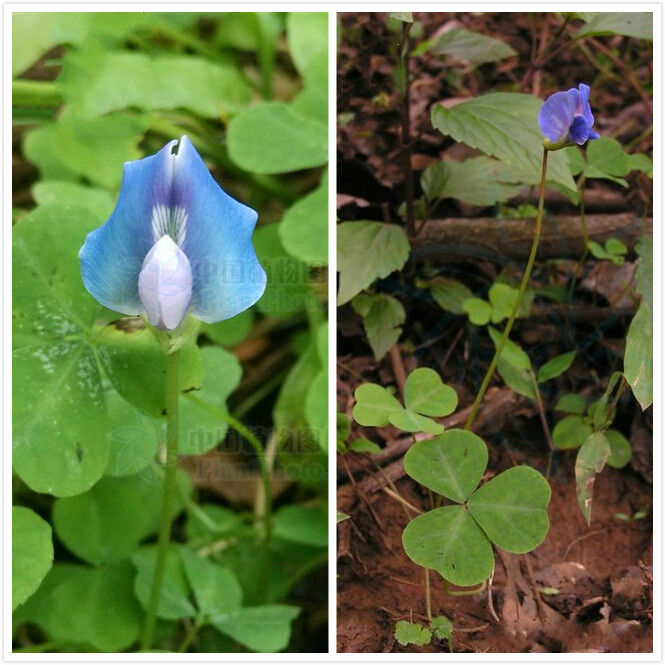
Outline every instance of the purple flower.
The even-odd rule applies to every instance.
[[[228,196],[213,179],[205,164],[186,135],[179,141],[171,141],[155,155],[125,164],[121,191],[113,214],[104,225],[89,234],[80,252],[83,282],[92,296],[107,308],[129,315],[143,315],[158,329],[170,331],[178,327],[188,313],[205,322],[212,323],[231,318],[254,304],[265,291],[266,277],[253,248],[251,238],[257,219],[257,212]]]
[[[581,83],[578,89],[572,88],[567,91],[554,93],[543,104],[539,113],[538,120],[542,132],[551,143],[559,145],[575,143],[582,146],[586,141],[599,138],[599,134],[592,130],[594,119],[589,103],[590,86]]]

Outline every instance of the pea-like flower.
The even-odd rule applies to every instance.
[[[538,120],[541,130],[550,143],[557,147],[573,144],[583,145],[586,141],[599,138],[599,134],[593,130],[594,118],[589,103],[590,86],[581,83],[578,89],[572,88],[567,91],[557,92],[550,96],[543,104],[539,113]]]
[[[158,153],[124,165],[122,186],[117,204],[109,219],[99,228],[89,234],[79,254],[84,284],[92,296],[104,306],[126,315],[144,315],[152,325],[161,330],[172,331],[180,325],[188,313],[205,322],[212,323],[231,318],[254,304],[265,291],[266,275],[257,258],[251,239],[258,213],[226,194],[213,179],[205,164],[187,136],[167,143]]]

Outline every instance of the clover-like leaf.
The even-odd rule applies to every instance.
[[[158,530],[161,511],[163,470],[157,469],[154,480],[145,478],[143,474],[116,478],[106,476],[86,493],[57,499],[53,508],[53,523],[57,536],[66,547],[80,558],[94,564],[109,563],[128,558],[142,540]],[[189,477],[179,470],[177,479],[179,491],[183,496],[189,493]],[[174,515],[182,510],[182,503],[179,499],[173,506]]]
[[[239,383],[242,375],[242,368],[234,355],[218,347],[209,346],[201,348],[200,357],[205,372],[201,390],[188,392],[180,397],[179,430],[180,434],[179,449],[180,454],[202,454],[214,448],[226,435],[228,423],[219,418],[227,413],[226,400]]]
[[[453,278],[442,277],[438,277],[430,281],[430,288],[432,296],[441,308],[454,314],[462,314],[464,311],[464,303],[473,296],[472,291],[463,283]]]
[[[309,395],[314,389],[319,395],[324,387],[321,383],[321,373],[323,366],[321,359],[321,333],[327,330],[327,324],[321,324],[315,334],[311,335],[307,345],[295,364],[290,370],[283,383],[273,411],[273,419],[277,429],[306,426],[313,416],[310,409],[315,406],[316,400],[310,402]]]
[[[328,259],[328,186],[320,186],[292,206],[286,213],[283,220],[279,225],[279,232],[282,243],[287,252],[292,256],[309,263],[326,264]]]
[[[467,314],[471,323],[475,325],[482,326],[486,325],[491,319],[492,308],[488,302],[480,298],[474,297],[465,299],[462,305],[463,311]]]
[[[623,468],[630,460],[632,456],[632,451],[630,443],[618,430],[609,429],[605,431],[605,436],[608,441],[610,446],[611,454],[606,463],[613,468]]]
[[[305,417],[311,434],[322,450],[327,451],[328,437],[328,376],[327,369],[322,369],[312,381],[310,388],[305,401]]]
[[[441,417],[449,415],[456,409],[458,402],[457,394],[453,388],[444,384],[437,372],[429,368],[419,368],[410,373],[405,384],[404,398],[406,408],[426,416]]]
[[[385,451],[376,443],[365,438],[362,437],[354,440],[350,443],[348,449],[353,452],[371,454],[383,454]]]
[[[396,412],[401,412],[403,408],[397,399],[387,390],[381,386],[371,383],[367,383],[360,386],[356,389],[355,394],[356,403],[353,409],[353,417],[360,425],[367,426],[383,427],[389,424],[391,415]]]
[[[80,645],[79,651],[90,651],[90,645],[99,652],[116,653],[129,649],[138,638],[143,617],[142,611],[132,589],[134,571],[127,561],[93,568],[71,563],[59,563],[54,566],[35,595],[13,615],[21,623],[38,624],[51,639],[70,645]]]
[[[110,193],[105,189],[86,186],[71,182],[54,180],[42,180],[33,185],[31,193],[38,205],[68,205],[74,200],[78,206],[85,207],[99,218],[100,222],[105,220],[111,215],[115,203]]]
[[[443,426],[426,416],[423,416],[409,409],[405,409],[400,408],[400,410],[392,412],[390,416],[390,424],[406,432],[426,432],[432,434],[440,434],[444,430]]]
[[[554,408],[554,411],[557,411],[571,414],[582,415],[586,412],[587,406],[587,402],[583,396],[571,393],[561,395]]]
[[[479,584],[490,576],[494,568],[494,555],[489,540],[469,511],[461,506],[447,506],[430,511],[413,519],[405,528],[402,537],[403,544],[406,554],[418,565],[435,570],[445,579],[459,586],[470,586]]]
[[[139,108],[145,110],[163,110],[186,109],[203,118],[214,118],[236,112],[246,106],[251,99],[251,88],[234,63],[219,58],[214,61],[190,55],[151,56],[137,51],[113,51],[98,49],[91,39],[82,49],[68,51],[65,56],[65,69],[58,83],[66,101],[73,105],[80,116],[87,118],[105,115],[110,112],[130,108]]]
[[[317,304],[309,282],[308,268],[300,258],[288,253],[284,247],[281,235],[283,222],[261,225],[254,234],[253,241],[259,261],[266,267],[268,278],[265,292],[256,305],[259,311],[270,316],[287,317],[298,311],[316,308]]]
[[[426,487],[458,503],[466,501],[473,493],[481,479],[487,465],[488,457],[487,445],[477,435],[464,430],[452,429],[431,440],[418,441],[410,447],[404,458],[404,467],[409,476]]]
[[[87,233],[99,223],[97,217],[85,208],[52,205],[41,207],[19,222],[13,229],[13,288],[12,311],[13,335],[13,468],[32,490],[62,496],[70,496],[87,490],[102,476],[108,460],[107,420],[102,387],[94,351],[85,334],[102,308],[85,292],[79,273],[78,251]]]
[[[38,588],[44,577],[51,568],[53,561],[53,552],[52,533],[50,525],[32,510],[21,506],[12,506],[12,513],[12,611],[27,600]]]
[[[263,102],[240,113],[228,124],[228,147],[230,159],[242,168],[258,174],[285,173],[324,165],[328,159],[328,150],[327,127],[321,123],[300,114],[291,106],[281,101]]]
[[[145,413],[154,417],[160,417],[166,415],[166,376],[167,358],[153,333],[147,328],[142,320],[137,318],[120,319],[102,328],[97,335],[99,360],[113,386],[125,399]],[[181,392],[201,388],[203,380],[203,369],[198,347],[191,341],[180,350],[180,363],[179,382]]]
[[[516,553],[524,553],[533,550],[544,540],[549,528],[549,522],[547,511],[551,495],[551,490],[545,478],[535,470],[527,466],[518,466],[505,471],[488,482],[475,492],[468,501],[468,509],[492,542],[505,551]]]
[[[315,507],[295,505],[288,505],[279,509],[275,516],[274,536],[292,542],[315,547],[327,547],[328,541],[328,517],[325,511]]]
[[[300,613],[300,608],[286,605],[263,605],[254,607],[243,607],[213,618],[211,622],[214,627],[221,632],[231,637],[241,644],[256,652],[273,653],[285,649],[290,639],[292,622]]]
[[[563,450],[577,448],[581,446],[592,433],[592,427],[579,415],[571,415],[565,417],[556,424],[552,432],[552,437],[555,448]]]
[[[236,577],[230,569],[216,564],[204,557],[183,546],[180,550],[180,554],[185,573],[191,587],[199,610],[207,619],[236,610],[242,605],[242,590]]]
[[[510,316],[513,307],[518,295],[518,290],[507,284],[501,283],[495,283],[490,288],[488,294],[488,298],[492,308],[492,312],[491,317],[492,323],[498,323]]]
[[[163,580],[157,612],[158,617],[171,620],[194,617],[198,614],[189,598],[189,587],[184,568],[180,555],[180,547],[172,544],[168,550],[166,560]],[[137,572],[134,584],[134,592],[145,610],[149,604],[155,569],[157,551],[155,546],[138,549],[132,556],[131,560]]]
[[[327,52],[328,24],[328,12],[290,12],[287,18],[287,39],[290,53],[296,67],[303,75],[307,70],[308,66],[317,56]]]

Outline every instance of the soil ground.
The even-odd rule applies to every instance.
[[[448,596],[442,578],[432,573],[432,614],[446,614],[454,623],[453,650],[464,653],[570,652],[648,652],[652,651],[651,595],[652,525],[649,518],[627,523],[614,517],[617,512],[632,514],[638,506],[650,505],[652,488],[638,474],[608,469],[597,477],[594,495],[594,518],[588,528],[576,504],[572,456],[568,454],[551,480],[552,496],[549,512],[551,529],[544,543],[535,552],[525,555],[497,554],[495,572],[491,587],[493,608],[500,621],[493,617],[489,608],[488,590],[469,596]],[[338,651],[350,653],[413,652],[417,647],[401,647],[393,637],[395,621],[412,617],[426,624],[423,572],[404,555],[400,534],[408,521],[399,503],[381,492],[369,498],[380,523],[353,493],[346,493],[338,508],[353,514],[353,519],[339,524],[339,542],[348,548],[338,560]],[[416,489],[413,482],[406,477],[396,483],[401,494],[414,505],[427,511],[427,497]],[[447,650],[447,645],[435,641],[422,652]],[[536,590],[545,588],[558,589],[557,595],[544,595]],[[492,469],[499,473],[505,467],[500,463]]]

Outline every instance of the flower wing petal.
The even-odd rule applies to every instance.
[[[588,139],[590,134],[590,128],[585,119],[582,115],[576,115],[569,131],[568,140],[583,146]]]
[[[143,312],[138,289],[138,279],[144,259],[154,242],[151,224],[154,206],[170,204],[174,157],[171,150],[178,141],[171,141],[156,154],[124,165],[122,186],[116,207],[104,225],[89,234],[79,254],[84,284],[93,297],[108,308],[129,315],[135,315]]]
[[[230,318],[252,306],[264,294],[266,275],[257,258],[251,239],[258,213],[226,194],[213,179],[207,167],[186,135],[180,141],[174,172],[172,205],[181,206],[187,213],[186,237],[181,247],[191,263],[193,282],[191,313],[206,323],[213,323]]]
[[[541,130],[545,136],[553,142],[557,142],[565,136],[573,122],[576,103],[580,93],[574,89],[570,91],[553,93],[543,104],[539,113],[538,120]],[[574,91],[575,95],[569,94]]]

